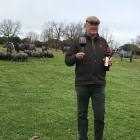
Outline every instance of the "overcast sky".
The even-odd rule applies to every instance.
[[[91,16],[95,16],[99,18],[101,22],[99,30],[101,31],[102,29],[107,28],[114,33],[115,37],[114,38],[115,42],[119,42],[121,46],[122,45],[126,43],[131,42],[131,39],[136,39],[136,35],[140,35],[140,0],[86,0],[0,0],[0,24],[5,18],[6,20],[10,19],[14,22],[16,21],[20,21],[22,25],[21,28],[21,32],[26,33],[32,31],[41,34],[42,30],[42,26],[46,23],[44,22],[53,21],[58,22],[65,21],[66,23],[70,23],[72,22],[77,23],[80,21],[84,23],[87,17]]]

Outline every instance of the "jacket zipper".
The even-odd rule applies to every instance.
[[[94,39],[92,39],[92,44],[94,52],[95,58],[95,83],[96,81],[96,59],[95,46]]]

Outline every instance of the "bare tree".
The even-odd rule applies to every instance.
[[[133,39],[131,39],[131,43],[127,43],[130,44],[135,44],[135,40]]]
[[[27,33],[26,34],[26,38],[28,38],[28,43],[30,43],[28,44],[33,43],[39,39],[39,35],[36,33],[32,31],[31,31]]]
[[[67,25],[66,24],[64,31],[64,39],[68,40],[68,43],[74,42],[73,41],[75,37],[76,31],[76,24],[75,23],[71,23]]]
[[[7,41],[9,41],[9,37],[12,37],[10,36],[14,37],[18,35],[19,33],[20,35],[21,23],[20,21],[12,22],[13,21],[9,19],[9,20],[4,19],[2,23],[0,23],[0,35],[4,35],[2,36],[7,37]]]
[[[131,40],[130,44],[128,41],[128,44],[138,45],[136,46],[140,47],[140,35],[138,35],[137,34],[136,39],[131,39]]]
[[[45,42],[48,42],[48,45],[51,46],[53,37],[53,22],[49,22],[49,21],[45,23],[42,27],[41,39]]]
[[[54,22],[53,20],[53,27],[54,39],[56,39],[55,46],[56,52],[58,48],[59,45],[59,49],[61,44],[60,43],[61,38],[62,40],[64,29],[64,23],[62,22],[57,23],[59,22]]]
[[[114,50],[115,49],[119,48],[120,43],[116,41],[114,44],[114,48],[115,46]]]
[[[84,23],[80,21],[79,21],[76,26],[76,30],[77,28],[75,37],[76,38],[84,34],[85,32]]]
[[[84,35],[82,34],[86,31],[84,31],[84,24],[81,22],[76,23],[78,24],[72,23],[71,23],[67,25],[66,26],[64,22],[58,22],[50,21],[52,22],[47,22],[41,27],[43,27],[42,30],[41,37],[45,43],[46,40],[49,44],[51,41],[51,43],[55,41],[55,48],[56,50],[61,47],[61,40],[66,39],[68,44],[72,44],[70,43],[74,41],[73,40],[79,36]]]
[[[44,41],[48,41],[49,44],[51,42],[52,44],[52,40],[54,41],[55,39],[55,48],[57,51],[58,47],[59,49],[61,44],[60,41],[63,37],[64,23],[62,22],[58,22],[52,21],[50,22],[46,22],[43,26],[43,30],[41,35]]]
[[[71,23],[65,26],[64,33],[64,38],[67,40],[69,40],[70,44],[74,41],[73,40],[79,36],[83,35],[85,31],[84,30],[84,24],[81,22],[76,23],[78,24],[72,23]]]
[[[140,46],[140,35],[137,35],[136,40],[136,45],[139,46]]]
[[[113,44],[114,42],[113,37],[114,39],[113,31],[110,31],[110,29],[106,28],[104,29],[100,32],[100,36],[101,36],[106,39],[108,44],[109,44],[111,48],[113,48]]]

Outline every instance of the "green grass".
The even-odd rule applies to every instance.
[[[33,136],[37,136],[40,137],[40,140],[78,140],[77,123],[77,106],[75,89],[74,84],[74,77],[75,79],[74,71],[75,67],[67,67],[64,62],[64,57],[65,57],[62,53],[60,54],[54,52],[54,58],[29,58],[27,62],[20,62],[0,60],[0,140],[27,140]],[[131,64],[127,58],[122,61],[118,58],[113,57],[113,64],[110,69],[106,76],[107,81],[106,92],[106,104],[105,125],[104,136],[105,140],[140,140],[140,68],[140,59],[133,59]],[[90,101],[89,108],[89,112],[88,116],[89,120],[89,133],[88,131],[89,140],[93,140],[94,135],[93,118],[93,114],[92,107]],[[0,48],[1,51],[2,49],[5,53],[5,48]]]

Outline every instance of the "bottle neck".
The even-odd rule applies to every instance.
[[[108,46],[107,48],[107,53],[111,52],[110,51],[110,48]]]

